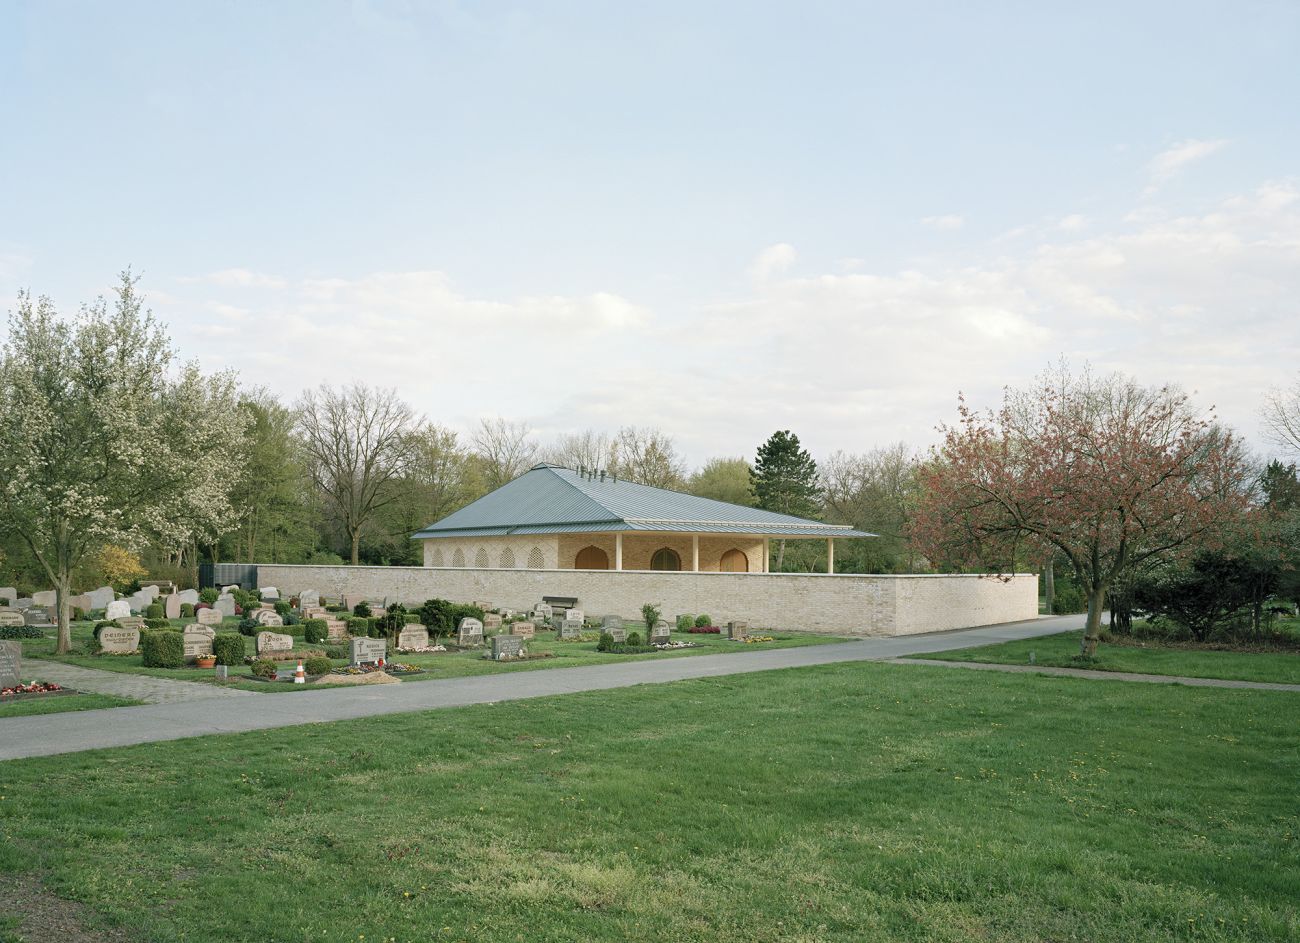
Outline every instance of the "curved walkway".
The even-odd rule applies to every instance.
[[[171,703],[0,719],[0,761],[221,733],[240,732],[389,714],[780,669],[859,661],[883,660],[1055,634],[1082,627],[1082,616],[1066,616],[925,635],[855,640],[838,644],[766,651],[753,651],[554,669],[545,669],[441,680],[269,694],[248,693],[249,697],[186,699]]]
[[[88,668],[49,660],[30,659],[25,664],[28,669],[24,674],[39,675],[40,680],[54,682],[77,691],[111,695],[138,700],[151,704],[170,704],[207,699],[237,697],[257,697],[256,693],[207,683],[160,678],[144,675]]]

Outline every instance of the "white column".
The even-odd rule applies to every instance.
[[[699,572],[699,534],[692,534],[692,571]]]
[[[766,573],[770,572],[770,538],[765,536],[763,539],[763,555],[762,572]]]
[[[828,574],[834,574],[834,538],[828,538],[827,553],[828,551],[827,570]]]
[[[615,537],[615,570],[620,571],[623,569],[623,536],[621,532],[616,532]]]

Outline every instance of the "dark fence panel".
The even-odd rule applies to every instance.
[[[258,569],[256,564],[215,564],[205,563],[199,565],[199,584],[200,588],[236,585],[245,590],[255,589],[258,585]]]

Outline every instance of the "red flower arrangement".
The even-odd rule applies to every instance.
[[[0,688],[0,697],[11,696],[22,694],[52,693],[64,690],[61,686],[52,682],[31,682],[26,684],[19,684],[15,686]]]
[[[714,626],[693,626],[685,630],[689,634],[720,634],[720,627]]]

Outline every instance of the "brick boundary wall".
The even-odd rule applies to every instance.
[[[542,596],[576,596],[587,616],[619,615],[638,619],[642,603],[655,602],[670,621],[679,613],[709,614],[717,625],[732,620],[747,620],[754,629],[795,630],[849,636],[893,636],[965,628],[1037,618],[1038,612],[1037,576],[1020,573],[1008,579],[975,575],[922,575],[776,574],[632,571],[491,569],[415,567],[326,566],[258,564],[258,579],[261,586],[275,586],[284,597],[311,588],[331,597],[353,592],[371,598],[389,597],[410,604],[436,597],[462,603],[480,599],[521,611],[541,601]]]

